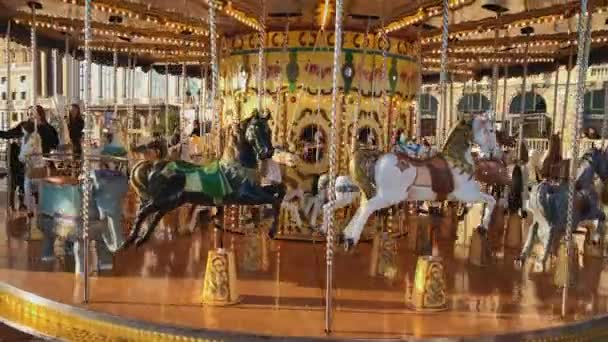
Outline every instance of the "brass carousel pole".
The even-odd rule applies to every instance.
[[[438,125],[436,135],[437,147],[440,148],[443,143],[444,136],[446,131],[443,122],[443,118],[447,113],[447,93],[448,71],[447,72],[448,56],[449,20],[449,5],[447,0],[443,0],[442,11],[442,37],[441,60],[440,81],[441,103],[441,118],[437,121],[442,123],[442,124]]]
[[[567,68],[566,85],[563,106],[560,133],[563,142],[565,128],[568,105],[570,85],[572,69],[573,67],[573,47],[571,44],[570,49],[568,60]]]
[[[443,262],[442,257],[435,255],[418,257],[416,266],[415,275],[416,280],[413,292],[412,306],[419,311],[438,311],[447,309],[447,302],[445,286]],[[443,0],[442,9],[443,28],[442,41],[440,81],[441,85],[443,108],[442,116],[446,114],[447,100],[446,86],[447,78],[447,62],[449,11],[449,0]],[[438,136],[438,142],[437,146],[441,146],[442,139]],[[435,250],[433,254],[437,254]],[[438,133],[443,132],[438,130]],[[417,280],[422,279],[422,281]]]
[[[204,130],[205,110],[207,102],[207,76],[205,71],[205,67],[203,66],[203,62],[200,63],[201,73],[201,85],[199,89],[198,102],[199,100],[198,111],[198,120],[199,134],[202,140],[205,131]]]
[[[6,87],[6,113],[4,117],[4,125],[3,129],[8,129],[10,126],[10,120],[12,107],[11,84],[11,43],[10,39],[11,31],[11,21],[9,20],[7,25],[7,29],[5,37],[5,52],[6,74],[7,78]],[[11,191],[14,180],[12,176],[11,167],[11,145],[10,142],[7,146],[6,162],[7,168],[7,198],[6,215],[5,217],[7,225],[11,215],[11,204],[15,197],[13,192]]]
[[[113,53],[113,93],[114,97],[113,101],[114,107],[114,111],[112,119],[117,120],[119,119],[118,112],[118,52],[116,48],[114,48]],[[121,130],[119,126],[114,134],[121,134]],[[114,137],[111,138],[114,139]]]
[[[605,144],[606,138],[607,133],[608,135],[608,84],[604,83],[603,88],[604,86],[604,108],[602,124],[601,135],[601,148],[604,149],[606,148]]]
[[[331,114],[330,142],[329,165],[329,202],[334,204],[336,199],[335,186],[337,169],[336,164],[338,136],[337,128],[338,98],[338,85],[340,68],[339,64],[342,50],[342,40],[343,0],[336,0],[335,11],[335,39],[333,59],[332,101]],[[335,222],[333,212],[333,208],[330,208],[331,215],[329,215],[327,223],[326,254],[326,291],[325,298],[326,302],[325,313],[325,331],[328,335],[331,332],[333,303],[332,299],[333,291],[333,250],[334,226]]]
[[[570,260],[574,258],[573,263],[578,262],[578,258],[576,258],[572,234],[575,229],[574,214],[575,181],[578,164],[578,159],[580,131],[582,126],[584,101],[584,95],[587,69],[589,56],[588,45],[590,41],[591,21],[588,19],[590,15],[587,8],[588,0],[580,0],[580,11],[578,19],[578,36],[577,63],[578,71],[576,95],[576,110],[573,125],[571,147],[572,154],[569,177],[568,196],[567,221],[565,239],[567,262],[565,262],[565,274],[563,286],[561,314],[563,318],[566,314],[566,308],[568,297],[568,290],[571,285],[572,278],[570,274]]]
[[[36,11],[42,9],[42,5],[37,1],[29,1],[28,5],[31,9],[32,20],[31,31],[31,46],[32,58],[31,62],[32,76],[32,88],[31,86],[32,93],[31,100],[32,112],[34,123],[34,132],[38,134],[38,117],[36,109],[38,98],[38,92],[39,78],[37,73],[39,60],[38,55],[36,24]],[[28,224],[28,240],[41,240],[42,234],[37,225],[37,205],[30,203],[33,208],[28,208],[29,213],[33,211],[33,218],[28,214],[27,222]],[[35,201],[31,187],[29,191],[32,197],[31,201]],[[29,167],[26,162],[26,174]]]
[[[518,138],[517,145],[518,160],[522,159],[521,153],[522,149],[518,147],[521,146],[523,139],[523,134],[525,119],[525,111],[526,89],[526,85],[528,70],[529,39],[526,39],[526,42],[524,50],[523,75],[522,79],[521,92],[521,98],[519,117],[520,121]],[[521,33],[528,37],[535,31],[532,27],[528,26],[521,29]]]
[[[169,137],[171,134],[169,130],[169,65],[167,62],[165,65],[165,85],[164,108],[164,112],[165,136],[167,144],[167,148],[169,148],[170,143],[171,139]]]
[[[186,129],[186,124],[185,120],[186,108],[187,76],[186,64],[185,61],[182,65],[182,70],[181,85],[178,86],[181,88],[181,113],[179,121],[180,133],[180,142],[183,147],[189,138],[189,134],[187,134]]]
[[[505,130],[504,129],[504,121],[506,117],[507,113],[507,102],[508,76],[508,64],[505,64],[504,68],[503,91],[503,100],[501,118],[501,129]]]
[[[237,290],[235,256],[233,250],[224,249],[219,243],[218,239],[214,238],[214,246],[208,253],[205,277],[203,287],[202,301],[204,305],[229,305],[238,303],[240,299]],[[211,74],[211,93],[209,106],[213,111],[213,124],[212,131],[215,132],[217,142],[216,151],[218,158],[221,154],[220,148],[220,136],[221,130],[219,113],[216,108],[215,104],[218,87],[219,72],[218,67],[217,41],[218,35],[216,29],[216,10],[221,9],[221,2],[214,0],[208,0],[209,25]],[[222,287],[225,291],[219,291],[215,282],[218,278],[226,279]],[[222,220],[224,217],[216,217],[216,220]]]
[[[216,5],[215,0],[209,0],[210,4],[209,11],[209,21],[210,29],[209,34],[210,38],[211,78],[211,93],[209,107],[213,113],[213,126],[212,131],[215,131],[217,136],[215,151],[217,157],[221,156],[219,139],[220,133],[220,120],[219,113],[216,108],[216,98],[218,90],[219,74],[219,66],[217,50],[217,42],[218,34],[216,28],[216,20],[215,16]]]
[[[423,93],[422,82],[422,74],[423,70],[422,57],[422,45],[418,42],[417,60],[418,64],[418,79],[416,99],[417,100],[416,104],[415,119],[415,128],[414,132],[415,136],[420,144],[421,142],[420,138],[422,134],[422,129],[421,124],[422,116],[421,112],[422,108],[421,101]]]
[[[558,108],[557,104],[559,84],[559,63],[556,63],[555,77],[554,86],[554,103],[552,116],[551,123],[551,134],[555,133],[555,129],[556,127],[555,123],[556,121]]]
[[[92,38],[92,33],[91,24],[92,18],[91,14],[92,0],[85,0],[84,27],[85,35],[85,46],[84,51],[85,55],[84,78],[84,97],[83,101],[84,107],[84,119],[85,123],[84,134],[84,142],[83,147],[84,161],[82,169],[82,181],[83,191],[82,210],[83,226],[82,235],[84,254],[84,291],[83,302],[88,304],[90,291],[89,286],[89,212],[90,190],[90,146],[92,119],[89,109],[91,86],[91,52],[90,45]]]

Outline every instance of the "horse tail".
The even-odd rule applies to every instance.
[[[140,198],[148,198],[148,177],[152,168],[153,162],[151,161],[143,160],[136,163],[131,170],[131,177],[130,181],[131,185],[134,189]]]
[[[353,181],[363,192],[368,200],[375,195],[375,182],[374,175],[375,165],[379,158],[380,154],[374,151],[355,150],[353,155],[349,164],[349,172]]]

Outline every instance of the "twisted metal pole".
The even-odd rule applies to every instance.
[[[181,85],[177,85],[181,88],[181,113],[179,122],[180,132],[180,142],[182,146],[185,146],[190,135],[186,131],[186,124],[185,119],[186,109],[187,83],[187,75],[186,64],[182,62],[182,70]]]
[[[519,131],[517,145],[518,160],[521,160],[522,158],[521,154],[522,150],[520,147],[523,141],[523,134],[525,119],[525,109],[526,89],[526,85],[528,70],[528,66],[529,40],[526,40],[525,48],[524,52],[523,75],[521,89],[521,99],[519,116],[520,120]]]
[[[33,2],[30,5],[32,18],[31,33],[31,49],[32,57],[31,61],[32,75],[32,89],[31,104],[34,108],[37,104],[38,90],[38,57],[36,25],[36,8],[37,4]],[[37,115],[34,115],[34,120],[36,124],[35,129],[37,132]]]
[[[551,133],[552,135],[555,131],[556,126],[555,124],[557,116],[557,110],[558,112],[557,106],[558,108],[557,103],[559,83],[559,65],[557,62],[556,64],[555,78],[554,85],[554,103],[552,116],[551,123]]]
[[[114,97],[113,102],[114,111],[112,119],[118,120],[118,52],[116,48],[114,48],[113,53],[113,93]],[[117,126],[118,130],[114,133],[112,134],[121,134],[120,130],[120,126]]]
[[[336,163],[338,138],[337,140],[338,92],[339,90],[338,85],[340,65],[340,61],[342,49],[342,31],[343,9],[343,0],[336,0],[335,15],[335,39],[333,59],[332,99],[331,116],[330,141],[329,166],[329,199],[332,208],[329,208],[330,214],[327,221],[326,260],[326,288],[325,327],[326,334],[331,332],[332,318],[332,314],[333,274],[333,248],[334,228],[335,222],[333,212],[333,205],[336,199],[335,186],[337,167]]]
[[[589,15],[587,11],[588,0],[580,0],[580,11],[578,19],[578,38],[577,65],[578,69],[577,78],[576,99],[575,97],[576,108],[571,136],[571,148],[572,154],[569,177],[568,192],[567,222],[565,240],[567,253],[566,272],[565,282],[562,295],[562,316],[566,316],[566,305],[568,296],[569,278],[569,261],[573,251],[571,247],[573,229],[575,229],[574,212],[575,181],[576,171],[578,167],[579,135],[583,120],[584,94],[589,55],[587,45],[590,38],[591,22],[587,20]]]
[[[12,108],[11,83],[11,74],[12,70],[11,65],[11,20],[8,20],[7,29],[5,37],[6,42],[5,51],[6,75],[7,76],[6,89],[6,112],[4,118],[4,125],[3,129],[8,129],[10,126],[10,120]],[[8,186],[7,193],[7,200],[6,213],[5,217],[7,226],[9,217],[11,204],[13,200],[11,197],[14,179],[13,178],[11,172],[7,172],[7,182]],[[7,144],[7,149],[6,160],[7,170],[11,171],[11,160],[10,156],[11,148],[11,144]]]
[[[261,0],[262,11],[261,20],[262,27],[259,31],[258,63],[258,109],[261,115],[262,114],[265,91],[265,57],[264,53],[266,37],[266,31],[264,26],[265,16],[265,0]]]
[[[438,123],[436,136],[437,146],[442,146],[446,130],[444,126],[444,118],[447,113],[447,88],[448,74],[447,70],[448,56],[449,20],[449,0],[443,0],[442,9],[442,26],[443,24],[442,35],[441,62],[440,77],[441,105],[441,118],[437,121]]]
[[[422,76],[423,69],[422,62],[422,45],[418,42],[417,60],[418,68],[418,79],[416,99],[417,99],[416,105],[415,120],[415,129],[414,133],[416,137],[420,138],[422,133],[421,121],[422,119],[422,106],[421,102],[423,94],[422,81],[423,83]],[[418,41],[420,42],[420,38]]]
[[[608,84],[605,83],[603,86],[604,88],[604,107],[602,124],[601,135],[601,143],[602,149],[606,148],[605,144],[606,136],[608,133]]]
[[[215,5],[212,0],[209,9],[209,23],[210,27],[209,34],[210,38],[211,78],[211,91],[209,105],[213,113],[213,125],[212,130],[216,132],[217,140],[216,153],[218,157],[221,155],[219,139],[220,141],[220,130],[219,113],[215,107],[215,102],[217,93],[219,74],[217,56],[217,41]]]
[[[562,141],[564,137],[565,127],[567,112],[569,96],[571,76],[572,71],[573,57],[573,48],[571,45],[568,61],[567,67],[566,86],[562,112],[561,129],[560,127]]]
[[[165,115],[164,119],[165,129],[164,128],[166,138],[167,150],[169,149],[171,139],[169,139],[169,135],[171,135],[171,134],[169,130],[169,65],[167,62],[165,65],[165,85],[164,108],[164,115]]]
[[[84,162],[82,170],[82,184],[83,188],[82,207],[82,215],[83,223],[82,238],[84,245],[84,295],[83,302],[88,304],[90,291],[89,286],[89,212],[90,190],[90,145],[92,121],[91,114],[89,108],[91,88],[91,50],[90,45],[92,38],[92,32],[91,28],[92,18],[91,12],[92,8],[91,4],[92,0],[85,0],[84,26],[85,36],[85,42],[84,89],[84,120],[85,124],[83,150],[84,158]]]
[[[502,126],[501,129],[504,129],[504,121],[506,116],[507,110],[507,102],[508,76],[508,65],[505,64],[504,69],[504,73],[503,78],[504,76],[503,83],[503,99],[501,117],[500,121]]]

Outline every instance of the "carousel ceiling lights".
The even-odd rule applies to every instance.
[[[96,35],[114,37],[125,36],[134,39],[141,39],[168,44],[176,44],[194,47],[202,48],[206,46],[204,42],[194,39],[183,39],[182,36],[170,33],[134,28],[113,24],[93,23],[92,32]],[[84,24],[82,20],[71,20],[43,15],[37,15],[35,26],[38,27],[52,29],[56,31],[84,32]],[[22,23],[31,26],[32,22],[29,14],[22,12],[15,17],[14,22],[18,24]]]
[[[149,6],[132,3],[117,3],[116,1],[102,0],[96,0],[93,6],[94,9],[105,13],[115,14],[130,18],[160,25],[177,33],[187,30],[197,35],[208,36],[208,30],[205,28],[207,24],[205,20],[193,20],[187,21],[174,13],[152,8]],[[82,6],[84,6],[84,1],[80,0],[63,0],[64,3]]]
[[[422,22],[433,17],[439,16],[441,13],[441,6],[434,6],[426,8],[421,8],[414,14],[408,15],[390,23],[383,28],[383,31],[387,34],[401,29],[410,26],[421,23]],[[449,4],[449,8],[452,10],[458,9],[472,4],[476,1],[472,0],[450,0]]]
[[[483,19],[474,23],[470,22],[463,24],[455,24],[450,34],[450,38],[466,38],[490,33],[497,29],[512,29],[521,28],[533,25],[544,24],[549,24],[563,21],[568,18],[578,15],[577,12],[578,1],[568,3],[526,12],[509,14],[503,14],[499,19],[495,18],[489,18]],[[441,35],[440,30],[435,30],[427,37],[422,39],[422,44],[427,44],[436,43],[441,41]],[[593,13],[602,13],[606,11],[608,7],[602,6],[594,7]]]

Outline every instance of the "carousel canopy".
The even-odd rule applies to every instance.
[[[164,71],[163,64],[191,63],[188,72],[199,76],[201,72],[199,66],[207,64],[209,57],[208,6],[217,8],[217,25],[223,53],[230,52],[231,46],[223,42],[237,36],[257,33],[262,28],[267,32],[302,31],[333,31],[335,1],[315,0],[286,1],[282,0],[146,0],[94,0],[93,5],[93,58],[96,63],[111,64],[113,50],[119,51],[119,64],[127,65],[127,55],[137,56],[134,63],[145,68],[158,64],[159,73]],[[449,69],[455,77],[479,77],[490,74],[492,65],[508,66],[508,75],[513,76],[520,75],[524,59],[528,60],[530,73],[553,71],[557,65],[567,65],[571,54],[576,54],[577,24],[579,1],[549,0],[449,0],[450,11],[449,26]],[[368,33],[409,42],[420,49],[425,79],[432,81],[438,72],[440,64],[442,18],[441,13],[442,0],[391,1],[345,0],[344,30],[348,32]],[[30,7],[32,1],[0,0],[0,16],[2,29],[6,32],[10,22],[10,36],[21,44],[29,45],[29,27],[36,22],[39,47],[65,51],[66,46],[77,56],[82,56],[84,0],[39,0],[35,18]],[[592,15],[592,38],[590,63],[603,63],[608,55],[604,53],[608,35],[606,28],[608,0],[589,0],[589,10]],[[523,34],[522,27],[533,27],[533,33]],[[181,67],[173,67],[170,71],[181,74]],[[528,44],[528,54],[524,53]]]

